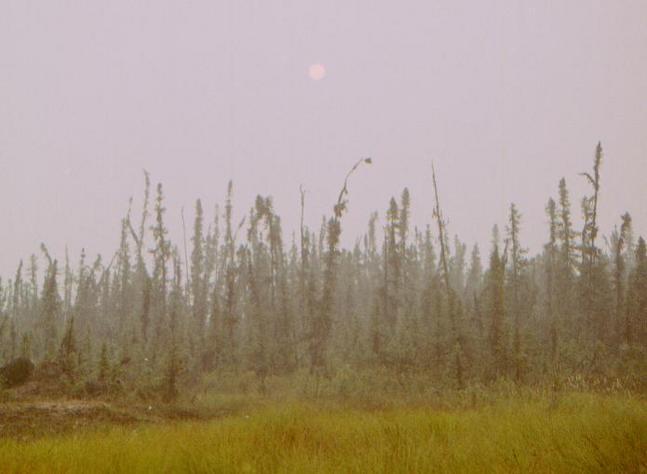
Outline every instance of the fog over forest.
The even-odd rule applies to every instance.
[[[591,189],[579,202],[584,224],[580,230],[574,227],[572,199],[565,179],[561,178],[554,197],[546,199],[545,245],[541,253],[529,253],[522,238],[523,217],[515,203],[511,203],[505,227],[493,226],[489,247],[470,246],[448,233],[448,219],[442,207],[436,172],[432,171],[434,221],[421,228],[410,226],[411,196],[407,188],[388,202],[382,222],[374,212],[352,250],[341,247],[344,217],[350,207],[352,178],[374,165],[372,157],[362,158],[349,167],[330,212],[315,229],[306,226],[307,191],[300,189],[300,233],[286,240],[271,196],[260,196],[240,221],[234,217],[233,182],[229,183],[227,195],[209,216],[198,198],[191,231],[184,220],[182,242],[174,242],[168,237],[166,199],[162,182],[154,185],[146,171],[140,218],[130,208],[121,220],[119,248],[106,258],[82,254],[78,263],[51,255],[46,245],[17,267],[14,279],[0,285],[2,357],[8,364],[17,357],[53,364],[71,387],[97,378],[104,390],[159,391],[167,401],[178,397],[182,384],[194,385],[203,374],[218,370],[254,373],[263,393],[267,378],[307,369],[311,375],[329,377],[342,368],[381,367],[402,383],[416,374],[426,374],[439,387],[464,388],[472,382],[489,383],[502,377],[533,384],[579,376],[616,380],[642,388],[647,320],[647,248],[643,237],[635,235],[632,215],[624,213],[608,239],[601,236],[598,217],[603,181],[603,147],[598,142],[590,170],[582,173]]]
[[[647,1],[386,0],[130,1],[0,0],[0,473],[256,473],[573,473],[647,473]]]

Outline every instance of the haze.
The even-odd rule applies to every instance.
[[[536,251],[547,238],[544,207],[563,175],[568,180],[575,215],[587,183],[577,174],[591,167],[596,143],[601,140],[606,154],[602,172],[601,231],[607,235],[625,210],[633,214],[637,233],[647,234],[647,61],[647,3],[643,1],[495,2],[355,2],[341,1],[93,2],[2,0],[0,6],[0,214],[3,223],[0,274],[10,276],[20,258],[26,258],[44,242],[61,257],[67,244],[73,257],[83,248],[110,257],[119,239],[119,223],[133,195],[136,212],[141,201],[144,168],[165,185],[171,238],[178,241],[182,205],[190,224],[195,198],[201,198],[209,211],[224,198],[227,180],[234,179],[237,216],[244,215],[257,194],[272,195],[288,232],[298,223],[298,185],[308,189],[306,222],[317,227],[324,213],[329,214],[347,169],[360,157],[371,156],[375,163],[354,175],[350,190],[350,210],[344,222],[344,243],[349,246],[364,232],[371,211],[385,212],[389,198],[408,186],[412,195],[414,223],[431,222],[431,161],[435,163],[450,233],[487,248],[492,224],[504,224],[509,202],[514,201],[524,215],[522,241]],[[325,66],[325,77],[314,82],[307,72],[313,63]]]

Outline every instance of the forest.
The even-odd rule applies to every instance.
[[[146,173],[142,215],[136,218],[129,210],[122,220],[120,245],[114,256],[90,258],[84,252],[77,264],[50,255],[45,244],[29,260],[20,262],[14,276],[0,285],[0,345],[4,364],[20,356],[58,371],[69,390],[79,389],[87,382],[98,382],[93,388],[111,392],[138,390],[144,397],[159,395],[170,401],[210,372],[253,373],[259,390],[266,390],[266,379],[302,371],[326,379],[342,371],[381,370],[400,385],[420,375],[437,388],[459,388],[506,379],[518,384],[565,384],[578,378],[589,383],[619,383],[637,389],[645,389],[645,345],[647,341],[647,250],[644,238],[633,236],[631,215],[624,213],[608,238],[599,236],[597,210],[601,181],[602,147],[598,144],[591,172],[583,174],[592,191],[579,202],[585,226],[574,229],[571,200],[565,178],[559,181],[555,198],[546,199],[545,247],[539,255],[529,256],[519,236],[523,223],[521,211],[512,203],[504,228],[493,226],[491,246],[482,253],[477,245],[470,249],[448,231],[437,192],[432,223],[422,229],[409,227],[411,198],[407,189],[388,203],[382,220],[376,211],[352,250],[339,248],[344,212],[349,202],[348,179],[371,159],[359,160],[350,172],[329,217],[324,217],[320,229],[301,228],[287,245],[270,197],[259,196],[240,223],[233,221],[233,183],[210,219],[197,199],[191,241],[177,244],[168,241],[162,183],[153,189]],[[306,193],[301,193],[301,212],[307,212]],[[437,186],[435,173],[429,186]]]
[[[597,209],[604,183],[602,146],[596,145],[590,170],[570,179],[586,179],[591,192],[573,204],[566,178],[556,178],[555,195],[545,202],[545,244],[541,252],[531,256],[520,237],[523,210],[510,203],[507,223],[494,227],[488,248],[468,247],[448,227],[443,209],[441,177],[429,172],[436,202],[429,204],[429,224],[421,229],[410,225],[411,196],[406,188],[371,217],[352,249],[340,245],[346,209],[353,204],[349,181],[366,166],[379,166],[367,157],[351,166],[329,216],[323,217],[317,230],[303,225],[308,208],[307,193],[300,193],[301,227],[290,236],[284,233],[270,196],[257,196],[253,207],[234,218],[234,185],[230,181],[223,205],[195,201],[195,219],[180,243],[169,241],[164,189],[144,171],[144,193],[136,216],[132,198],[120,226],[120,245],[113,255],[90,257],[84,250],[78,263],[50,254],[45,243],[28,259],[19,261],[14,277],[0,281],[0,350],[5,402],[23,398],[122,401],[135,405],[180,407],[225,394],[257,399],[335,400],[369,409],[388,406],[448,403],[476,407],[504,391],[515,394],[541,393],[556,405],[562,393],[565,405],[579,403],[571,395],[622,393],[632,399],[635,429],[628,471],[644,465],[645,427],[645,407],[640,401],[647,387],[647,246],[644,238],[633,234],[631,215],[619,213],[615,228],[599,230]],[[628,446],[628,433],[618,440],[618,457]],[[581,213],[583,228],[574,228],[574,213]],[[265,464],[265,470],[279,469],[283,464]],[[417,469],[403,461],[402,472]],[[602,471],[616,464],[593,464]],[[592,407],[590,419],[603,417]]]

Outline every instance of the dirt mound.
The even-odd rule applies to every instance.
[[[95,402],[71,400],[67,401],[55,401],[20,403],[10,403],[0,404],[0,437],[25,438],[30,438],[53,434],[71,432],[92,426],[113,425],[127,425],[147,420],[136,414],[116,408],[104,402]]]

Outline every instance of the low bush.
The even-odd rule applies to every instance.
[[[28,381],[34,372],[34,365],[28,358],[20,357],[11,361],[4,366],[0,368],[0,379],[4,387],[9,388],[20,386]]]

